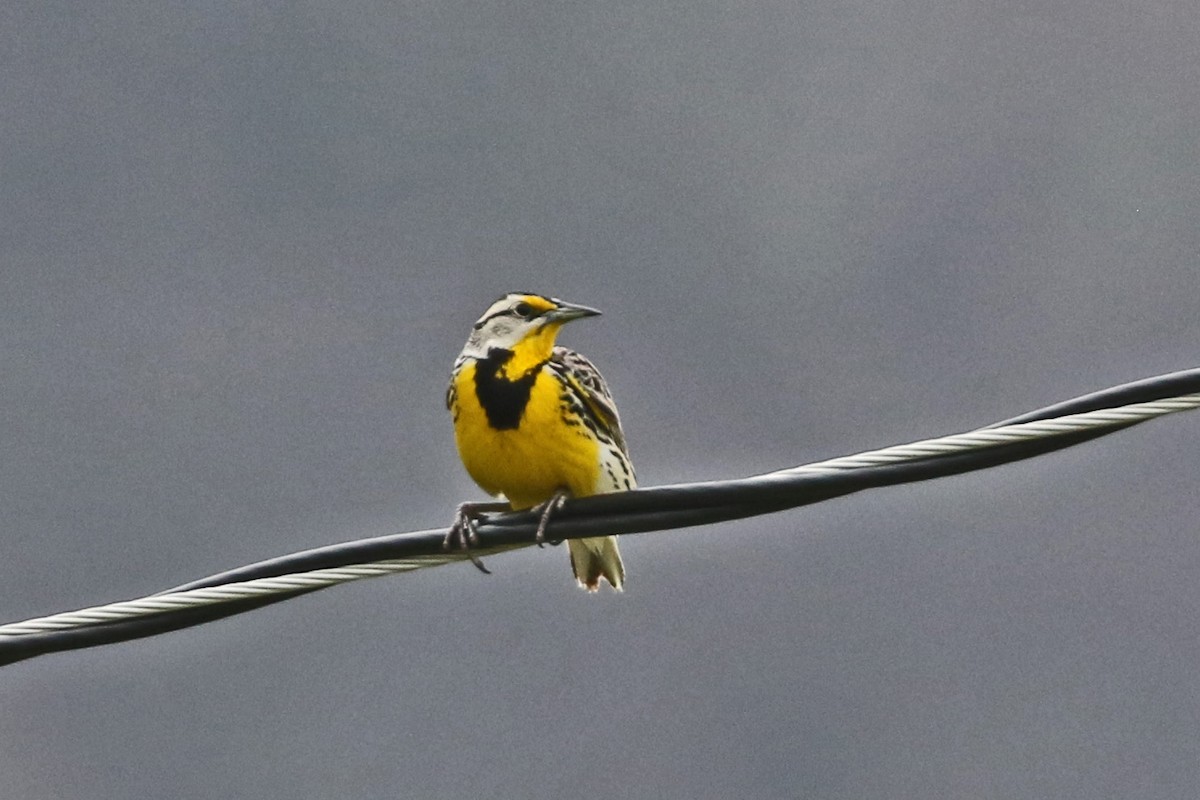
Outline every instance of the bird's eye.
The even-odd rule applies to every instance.
[[[516,305],[513,310],[517,315],[527,319],[530,319],[536,315],[532,306],[526,302],[521,302]]]

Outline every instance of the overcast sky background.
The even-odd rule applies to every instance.
[[[642,485],[732,477],[974,427],[1109,385],[1200,364],[1200,11],[1192,0],[1020,2],[988,0],[666,2],[46,2],[0,6],[0,537],[0,610],[7,621],[147,594],[229,567],[330,542],[447,524],[458,501],[481,497],[459,465],[442,399],[448,370],[477,314],[507,289],[531,289],[604,309],[605,316],[569,327],[561,339],[592,357],[613,385]],[[561,549],[497,556],[490,578],[463,564],[339,588],[196,629],[136,642],[39,658],[0,670],[0,796],[6,798],[787,797],[1182,798],[1200,786],[1200,416],[1181,414],[1051,456],[971,475],[876,491],[753,521],[623,539],[630,580],[623,596],[578,592]]]

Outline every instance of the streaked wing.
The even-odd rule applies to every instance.
[[[587,358],[576,352],[557,345],[553,350],[547,366],[558,374],[569,388],[583,411],[595,426],[598,433],[607,436],[628,458],[628,452],[615,403],[606,383],[598,370]]]
[[[449,381],[445,396],[445,402],[447,409],[453,411],[457,397],[456,380],[459,372],[467,361],[461,354],[456,360],[452,369]]]

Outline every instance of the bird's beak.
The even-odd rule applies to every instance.
[[[596,309],[584,306],[571,304],[561,301],[556,301],[557,307],[543,314],[544,318],[554,322],[566,322],[581,318],[600,315],[600,311]]]

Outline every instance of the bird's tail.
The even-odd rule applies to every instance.
[[[616,536],[605,536],[592,538],[567,540],[573,572],[580,586],[591,592],[598,591],[601,577],[606,579],[614,590],[621,591],[624,583],[625,571],[619,551]]]

